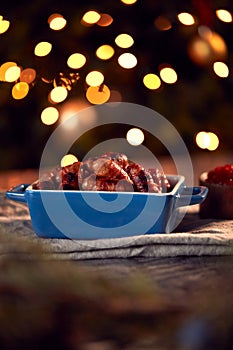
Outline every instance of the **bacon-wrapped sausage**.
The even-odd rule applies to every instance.
[[[104,154],[100,157],[103,157],[110,158],[122,168],[125,169],[127,166],[129,162],[128,163],[128,159],[126,155],[122,153],[116,152],[108,152]]]
[[[76,162],[70,165],[56,169],[43,175],[38,181],[33,184],[33,189],[54,189],[75,190],[98,191],[121,191],[130,192],[134,191],[139,192],[149,192],[158,193],[165,192],[170,188],[170,184],[165,175],[157,169],[145,169],[138,163],[129,161],[125,154],[114,152],[108,152],[99,157],[91,157],[82,162]]]
[[[87,191],[109,191],[128,192],[132,192],[132,184],[124,179],[122,180],[107,180],[106,178],[100,177],[99,178],[94,174],[91,175],[85,178],[80,186],[81,189]]]
[[[32,185],[32,188],[35,189],[40,189],[44,190],[46,189],[55,190],[60,188],[62,182],[61,169],[59,166],[58,168],[56,168],[52,171],[46,172],[41,176],[39,180],[35,181]]]
[[[129,177],[126,171],[119,166],[116,162],[111,159],[103,158],[101,158],[97,160],[99,161],[95,161],[96,165],[94,163],[93,169],[97,176],[104,177],[107,179],[111,180],[118,179],[125,179],[131,182]]]
[[[170,187],[171,186],[167,178],[164,173],[159,171],[159,169],[153,168],[152,169],[148,169],[148,171],[151,175],[155,183],[159,186],[160,190],[160,192],[167,192],[167,191]]]
[[[142,192],[150,192],[157,193],[161,192],[159,187],[154,181],[150,173],[150,172],[145,169],[140,165],[137,163],[132,163],[134,162],[130,163],[126,169],[126,170],[130,177],[133,181],[135,191]]]
[[[80,162],[76,162],[72,164],[64,167],[62,169],[62,188],[66,190],[78,190],[79,188],[78,171],[79,173]]]

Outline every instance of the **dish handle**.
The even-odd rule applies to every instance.
[[[208,192],[208,188],[204,186],[198,186],[194,187],[184,187],[179,195],[179,206],[183,206],[199,204],[203,202],[204,201],[206,197]]]
[[[27,202],[25,194],[26,188],[30,185],[28,184],[21,184],[12,188],[7,191],[6,192],[6,196],[7,198],[18,202],[22,202],[26,203]]]

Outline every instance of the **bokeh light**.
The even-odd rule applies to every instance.
[[[85,80],[86,80],[86,83],[90,86],[94,87],[99,86],[104,82],[104,76],[101,72],[97,71],[92,71],[88,73]]]
[[[161,68],[160,72],[160,76],[163,81],[168,84],[172,84],[176,83],[176,82],[178,78],[176,71],[173,68],[169,67],[164,67],[162,68]]]
[[[219,60],[220,61],[225,60],[228,52],[227,47],[225,41],[220,34],[216,33],[206,26],[202,26],[198,27],[198,35],[193,37],[188,46],[188,53],[190,57],[193,62],[199,65],[207,65]]]
[[[105,85],[100,86],[102,87],[95,86],[91,86],[88,88],[86,93],[86,97],[89,102],[93,104],[101,104],[106,103],[109,99],[111,94],[109,88]]]
[[[126,135],[126,138],[129,144],[131,144],[133,146],[137,146],[143,143],[144,139],[144,134],[141,129],[136,128],[132,128],[129,130],[128,131]]]
[[[66,26],[67,22],[66,19],[60,14],[56,13],[49,16],[48,21],[50,29],[57,31],[61,30],[62,29]]]
[[[49,99],[54,103],[58,103],[62,102],[67,98],[68,94],[68,92],[66,88],[61,86],[56,86],[58,87],[53,88],[50,93],[49,95]]]
[[[194,18],[191,14],[186,12],[181,12],[183,13],[179,13],[178,16],[179,21],[183,24],[189,26],[194,24],[195,23],[195,19]]]
[[[195,138],[196,142],[196,143],[201,149],[205,149],[209,146],[210,142],[210,139],[208,133],[203,131],[199,131],[201,132],[198,132]]]
[[[120,34],[115,38],[115,42],[117,45],[118,46],[122,48],[127,48],[131,47],[134,43],[134,39],[129,34],[123,33],[121,34]]]
[[[199,65],[203,65],[208,64],[211,58],[211,49],[208,43],[203,39],[197,36],[191,41],[188,47],[188,52],[190,57],[193,62]]]
[[[227,51],[227,47],[225,41],[222,36],[214,31],[210,30],[211,29],[205,26],[201,26],[198,28],[198,32],[201,38],[202,37],[208,43],[215,54],[226,55]]]
[[[79,111],[80,111],[89,107],[90,107],[90,103],[85,99],[81,98],[74,98],[72,99],[67,101],[63,104],[59,110],[60,110],[60,115],[59,119],[61,127],[64,129],[63,137],[65,138],[69,138],[70,133],[78,127],[80,123],[88,126],[92,124],[96,119],[96,113],[95,109],[89,109],[88,116],[87,118],[81,118],[81,121],[78,115]]]
[[[97,25],[102,27],[106,27],[112,24],[113,20],[112,16],[106,13],[101,13],[100,15],[100,19],[98,20]]]
[[[228,11],[224,9],[219,9],[217,10],[216,11],[216,16],[222,21],[228,23],[232,22],[232,14]]]
[[[118,62],[120,66],[126,69],[130,69],[135,67],[137,64],[137,58],[131,53],[122,53],[118,58]]]
[[[215,133],[211,132],[199,131],[201,132],[198,132],[195,138],[196,142],[197,145],[202,149],[207,149],[211,151],[213,151],[217,149],[219,145],[219,139],[217,135]]]
[[[182,92],[187,87],[187,96],[197,86],[203,89],[203,99],[200,104],[205,103],[205,95],[211,92],[212,101],[217,104],[219,100],[214,96],[229,98],[228,91],[223,95],[218,94],[220,88],[230,89],[232,74],[232,51],[229,31],[231,26],[218,22],[233,23],[232,12],[221,8],[212,10],[212,20],[204,16],[201,9],[193,5],[173,8],[159,5],[153,9],[145,2],[138,2],[137,6],[122,6],[135,4],[138,0],[118,0],[121,4],[119,13],[115,12],[115,8],[101,7],[93,9],[86,3],[78,13],[71,13],[65,8],[65,19],[61,13],[52,13],[50,8],[43,14],[45,18],[39,17],[32,27],[24,23],[21,28],[15,27],[15,23],[7,21],[0,15],[0,34],[5,33],[11,24],[10,32],[1,37],[3,42],[2,51],[5,56],[5,60],[16,59],[17,62],[5,62],[0,67],[0,79],[2,87],[1,101],[5,102],[9,96],[9,90],[15,100],[23,99],[37,83],[31,98],[40,99],[43,92],[50,91],[48,98],[50,105],[63,102],[69,95],[84,101],[87,105],[111,102],[119,102],[128,98],[154,105],[163,106],[170,97],[172,103],[178,91]],[[201,109],[189,114],[181,113],[177,120],[177,125],[184,133],[184,137],[191,134],[191,138],[187,137],[188,143],[193,141],[193,128],[192,118],[199,120],[200,113],[205,116],[206,111]],[[215,150],[219,145],[219,138],[215,133],[200,131],[196,136],[196,144],[202,149]],[[54,107],[46,107],[41,114],[41,119],[44,124],[51,125],[57,121],[62,122],[61,113],[61,105],[58,109]],[[134,128],[128,131],[134,145],[140,144],[140,139],[135,130],[139,131],[143,143],[144,135],[141,130]],[[31,41],[24,49],[24,41],[19,41],[14,44],[9,35],[25,36],[25,43],[29,33]],[[53,48],[53,55],[45,60],[37,59],[33,65],[34,54],[39,57],[47,56]],[[214,130],[214,118],[217,119],[217,108],[213,108],[211,126]],[[165,84],[175,84],[182,75],[179,85],[169,88]],[[141,3],[146,24],[140,19]],[[199,67],[194,67],[193,63],[207,66],[198,71]],[[54,33],[66,27],[68,22],[70,24],[66,31],[59,33]],[[123,71],[120,67],[130,70],[138,65],[137,69],[130,72]],[[229,133],[222,129],[222,134],[227,133],[225,140],[229,142]],[[114,17],[114,25],[109,27],[113,22],[113,17],[107,12],[110,8]],[[176,118],[176,113],[171,112],[171,121]],[[213,86],[207,79],[215,80]],[[37,68],[22,68],[30,65]],[[188,59],[187,52],[192,62],[186,62]],[[229,78],[226,82],[219,78]],[[170,33],[161,33],[171,29]],[[195,78],[194,85],[192,80],[193,74]],[[216,131],[220,127],[217,122]],[[43,82],[50,84],[45,87]],[[206,80],[201,78],[206,74]],[[28,23],[33,20],[30,16]],[[182,116],[186,118],[183,123]],[[17,51],[19,45],[21,51]],[[195,108],[199,109],[199,103]],[[75,85],[80,78],[79,84]],[[159,90],[159,93],[152,91]],[[47,32],[48,36],[43,35]]]
[[[222,78],[225,78],[229,76],[229,69],[227,65],[223,62],[214,62],[213,67],[213,69],[216,75]]]
[[[82,20],[82,24],[83,22],[90,25],[97,23],[100,20],[101,16],[97,11],[92,10],[87,12],[83,15]]]
[[[12,89],[12,97],[17,100],[24,99],[22,98],[26,97],[29,91],[29,85],[25,82],[19,82],[15,84]]]
[[[73,53],[68,57],[67,64],[70,68],[74,69],[78,69],[84,66],[86,62],[86,58],[83,54],[79,53]]]
[[[29,68],[25,68],[27,69],[22,70],[20,76],[20,81],[25,82],[29,84],[31,84],[36,78],[36,73],[35,69]]]
[[[11,67],[17,66],[18,65],[14,62],[12,62],[8,61],[10,62],[6,62],[1,65],[0,70],[0,81],[6,81],[5,76],[7,70]]]
[[[219,145],[219,139],[217,135],[214,133],[210,132],[208,133],[210,140],[210,141],[209,145],[207,149],[210,151],[213,151],[217,149]]]
[[[145,86],[149,89],[154,90],[158,89],[161,85],[161,81],[159,77],[156,74],[150,73],[146,75],[145,75],[143,79],[143,82]]]
[[[37,56],[42,57],[47,55],[51,52],[52,48],[52,44],[48,42],[41,42],[37,44],[34,50],[34,54]]]
[[[154,21],[154,26],[159,30],[164,31],[168,30],[172,28],[172,24],[170,20],[164,16],[160,15],[162,16],[158,16]]]
[[[8,20],[3,20],[3,18],[1,15],[0,22],[0,34],[3,34],[4,33],[9,29],[10,23]]]
[[[58,120],[59,116],[59,111],[54,107],[47,107],[42,111],[41,116],[41,121],[46,125],[51,125],[55,123]]]
[[[96,56],[101,59],[103,60],[107,60],[111,58],[114,54],[114,50],[112,46],[106,44],[101,46],[96,50]]]
[[[66,154],[68,155],[63,156],[61,160],[61,167],[63,167],[73,164],[73,163],[78,162],[78,158],[75,155],[71,154]]]
[[[138,1],[136,0],[121,0],[121,2],[127,5],[131,5],[136,3]]]
[[[14,82],[19,79],[21,71],[20,67],[16,66],[12,66],[8,68],[5,73],[5,81],[8,82]]]

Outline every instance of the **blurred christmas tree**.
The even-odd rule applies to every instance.
[[[111,2],[105,0],[98,2],[93,0],[81,1],[68,0],[59,2],[52,0],[37,0],[32,3],[23,0],[19,2],[13,1],[1,5],[0,37],[1,66],[0,71],[0,109],[1,169],[12,168],[37,167],[45,142],[62,117],[62,111],[70,101],[74,101],[82,107],[109,101],[120,101],[138,103],[154,109],[174,124],[186,143],[191,153],[199,151],[194,139],[196,134],[202,130],[214,132],[221,141],[217,152],[230,152],[232,148],[233,107],[232,98],[232,58],[233,44],[231,32],[233,24],[231,15],[233,7],[229,0],[221,1],[201,0],[156,2],[152,0],[136,1],[130,6],[119,0]],[[2,68],[6,62],[14,62],[20,69],[21,76],[7,82],[5,77],[6,69]],[[57,110],[60,117],[52,123],[41,119],[42,110],[50,106]],[[104,79],[97,88],[86,81],[87,74],[93,71],[100,71]],[[51,99],[50,91],[57,86],[67,89],[67,97],[57,102]],[[52,49],[48,54],[38,55],[35,51],[36,45],[41,42],[48,42]],[[56,31],[50,26],[55,14],[59,14],[66,24]],[[66,61],[75,53],[81,54],[84,61],[80,63]],[[96,19],[84,19],[84,15],[89,11],[95,11]],[[119,34],[129,34],[123,41],[117,40]],[[4,32],[1,27],[7,24],[3,21],[9,21],[9,29]],[[144,145],[152,143],[148,135]],[[96,143],[100,142],[99,135],[95,134]],[[31,73],[25,74],[24,69],[32,69]],[[159,148],[155,152],[163,154],[164,150]],[[123,128],[121,137],[126,136]],[[101,100],[105,94],[107,100]],[[217,61],[220,65],[214,65]],[[115,133],[113,128],[111,135]]]

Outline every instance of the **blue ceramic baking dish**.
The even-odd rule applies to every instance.
[[[35,232],[39,237],[79,239],[85,240],[134,236],[145,234],[164,233],[172,232],[180,222],[184,215],[189,205],[200,204],[206,197],[208,189],[202,186],[194,187],[186,187],[184,177],[179,175],[167,175],[168,180],[172,185],[170,192],[158,194],[150,193],[124,192],[109,192],[54,190],[37,190],[32,188],[32,185],[23,184],[15,187],[5,193],[8,198],[13,200],[27,203],[29,210],[33,227]]]

